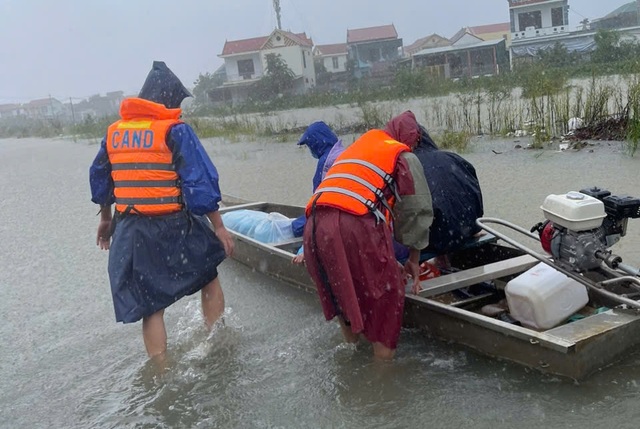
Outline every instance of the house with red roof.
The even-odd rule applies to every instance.
[[[325,70],[330,73],[338,73],[345,72],[347,68],[348,51],[346,43],[339,43],[337,44],[333,44],[319,45],[315,46],[313,50],[314,58],[316,61],[323,65]]]
[[[302,94],[315,86],[316,78],[313,58],[312,54],[313,42],[305,33],[296,33],[275,29],[270,35],[239,40],[226,41],[219,57],[224,59],[224,63],[226,79],[222,87],[213,91],[210,95],[215,101],[231,101],[235,103],[245,101],[250,95],[252,86],[266,74],[266,58],[268,54],[278,53],[294,74],[294,84],[293,93]]]
[[[397,61],[402,58],[402,51],[403,41],[399,37],[394,25],[390,24],[381,26],[353,29],[347,29],[347,40],[348,56],[349,60],[353,62],[354,68],[354,73],[356,77],[381,75],[388,71],[389,67]]]

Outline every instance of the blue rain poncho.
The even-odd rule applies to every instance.
[[[313,179],[313,193],[316,190],[326,173],[337,157],[344,149],[341,141],[326,123],[318,121],[310,125],[297,143],[299,145],[306,145],[309,149],[313,157],[318,160],[315,173]],[[295,236],[298,237],[302,236],[306,220],[306,216],[302,216],[292,221],[292,228]]]
[[[170,128],[165,142],[173,154],[173,161],[180,179],[185,210],[163,216],[123,215],[116,214],[114,218],[114,228],[109,254],[109,275],[116,321],[127,323],[135,322],[171,305],[184,296],[197,292],[218,276],[217,267],[225,257],[224,249],[204,215],[217,210],[221,197],[218,181],[218,172],[189,124],[179,123]],[[182,100],[189,94],[175,75],[162,62],[155,62],[144,85],[139,97],[173,108],[179,107]],[[108,206],[114,203],[112,171],[104,139],[90,168],[90,183],[93,202],[102,206]]]

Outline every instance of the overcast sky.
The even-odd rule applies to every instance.
[[[71,97],[83,98],[94,94],[117,90],[137,94],[153,60],[164,60],[189,88],[200,72],[214,71],[223,61],[218,57],[226,39],[233,40],[268,35],[276,24],[271,0],[0,0],[0,102],[25,102],[31,99],[52,96],[64,101]],[[462,27],[509,21],[508,0],[393,0],[281,0],[283,28],[295,32],[306,32],[316,44],[345,43],[347,28],[358,28],[393,23],[405,45],[434,32],[449,38]],[[585,17],[592,19],[603,16],[629,0],[570,0],[570,24],[573,29]]]

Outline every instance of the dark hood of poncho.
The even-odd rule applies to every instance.
[[[138,97],[144,99],[164,105],[168,108],[179,108],[184,99],[192,96],[179,79],[168,67],[163,61],[154,61],[152,68],[147,77]]]

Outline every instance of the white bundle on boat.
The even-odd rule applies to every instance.
[[[293,232],[291,226],[292,219],[289,218],[278,212],[267,213],[259,211],[243,209],[232,211],[222,214],[222,218],[226,228],[247,236],[263,243],[279,243],[294,239]]]

